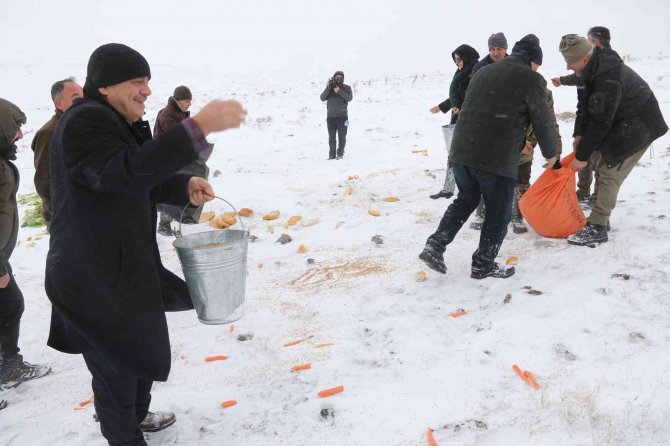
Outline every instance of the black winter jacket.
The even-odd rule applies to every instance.
[[[595,150],[599,150],[609,166],[615,166],[637,152],[646,148],[653,141],[667,132],[668,127],[663,118],[657,101],[648,84],[628,66],[624,64],[614,51],[595,48],[591,59],[580,76],[584,87],[580,90],[577,118],[575,125],[575,134],[583,136],[575,154],[578,160],[586,161]]]
[[[166,381],[171,365],[170,346],[165,311],[193,309],[186,284],[162,266],[155,236],[157,202],[183,206],[188,202],[187,187],[189,176],[175,175],[177,171],[199,157],[184,126],[177,125],[153,141],[146,121],[130,124],[101,97],[88,93],[85,88],[86,99],[77,100],[63,117],[52,139],[50,164],[53,213],[49,251],[46,266],[45,288],[53,307],[48,345],[62,352],[77,353],[96,350],[116,373],[151,380]]]

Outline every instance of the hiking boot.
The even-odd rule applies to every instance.
[[[447,199],[451,198],[454,194],[453,192],[446,192],[442,190],[438,192],[438,193],[430,195],[430,198],[433,199],[445,198]]]
[[[328,160],[334,160],[337,158],[333,156],[334,157],[330,157],[326,159]]]
[[[526,185],[516,185],[514,193],[512,211],[512,226],[514,234],[520,234],[528,232],[528,229],[523,219],[519,206],[519,201],[521,197],[529,187]]]
[[[336,158],[336,160],[341,160],[343,157],[343,155],[338,155]]]
[[[430,268],[443,274],[446,274],[447,270],[446,266],[443,259],[443,256],[434,252],[434,251],[428,249],[424,249],[419,255],[419,259],[423,260]]]
[[[592,204],[594,201],[594,195],[586,194],[585,194],[578,190],[576,193],[578,201],[579,204],[582,209],[583,210],[587,210],[591,209]]]
[[[483,279],[488,277],[499,278],[506,278],[510,277],[515,274],[515,267],[507,267],[497,263],[495,263],[489,267],[484,269],[476,268],[472,268],[471,273],[471,278],[476,279]]]
[[[171,237],[175,236],[175,233],[171,226],[171,222],[167,221],[160,221],[157,232],[162,235],[164,236]]]
[[[146,433],[157,432],[167,428],[172,425],[176,422],[176,417],[174,413],[165,411],[166,412],[148,412],[145,418],[138,426],[139,430]]]
[[[1,410],[7,407],[8,403],[6,400],[0,400],[0,410]]]
[[[44,365],[34,365],[24,361],[22,355],[17,355],[17,358],[9,363],[3,364],[1,373],[0,374],[0,390],[12,389],[25,382],[34,379],[40,378],[50,373],[52,367]]]
[[[596,244],[603,243],[608,241],[607,226],[588,222],[579,232],[568,237],[567,240],[569,244],[580,246],[586,246],[595,247]]]

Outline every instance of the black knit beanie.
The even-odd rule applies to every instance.
[[[608,47],[611,39],[610,31],[608,28],[600,26],[595,26],[590,28],[587,34],[592,36],[601,43],[602,46]]]
[[[87,68],[87,76],[86,83],[95,88],[105,87],[117,84],[133,79],[141,77],[145,77],[151,78],[151,74],[149,65],[146,59],[137,51],[125,45],[116,43],[109,43],[99,47],[91,54]]]
[[[533,34],[529,34],[524,36],[520,41],[516,42],[512,50],[512,54],[517,53],[526,53],[530,61],[538,65],[541,65],[543,60],[543,54],[542,50],[540,46],[539,38]]]
[[[182,85],[175,88],[173,95],[173,97],[176,101],[183,100],[192,100],[192,94],[189,88],[185,86]]]

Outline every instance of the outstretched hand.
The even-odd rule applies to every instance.
[[[215,198],[215,194],[211,184],[204,179],[199,177],[191,177],[188,184],[188,194],[190,202],[195,206],[199,206]]]
[[[247,112],[238,101],[232,100],[221,100],[215,99],[206,104],[193,118],[206,137],[210,133],[234,128],[238,128],[246,121]]]

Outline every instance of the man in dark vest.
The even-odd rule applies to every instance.
[[[74,100],[83,96],[83,92],[82,87],[75,82],[73,78],[68,78],[54,83],[51,88],[51,97],[55,107],[55,112],[51,119],[40,128],[36,133],[31,144],[34,155],[35,174],[34,178],[35,188],[42,201],[42,213],[48,228],[51,220],[50,186],[49,165],[49,148],[52,136],[58,123],[64,112],[70,108]]]
[[[529,34],[515,45],[510,56],[501,61],[481,68],[471,80],[454,133],[449,157],[458,189],[458,196],[447,209],[435,233],[429,237],[419,257],[435,270],[446,274],[447,269],[443,257],[447,245],[451,243],[460,229],[477,206],[482,196],[487,210],[480,236],[479,246],[472,256],[471,277],[477,279],[489,277],[507,278],[514,274],[514,267],[509,268],[494,262],[507,232],[507,227],[511,219],[512,203],[518,170],[519,153],[526,143],[526,128],[532,124],[541,149],[550,166],[554,164],[556,153],[556,126],[546,100],[546,81],[536,72],[538,65],[532,62],[531,55],[541,51],[537,37]]]
[[[192,93],[188,87],[183,85],[175,88],[173,95],[168,100],[167,106],[158,112],[153,134],[154,138],[161,135],[190,116],[190,109],[192,102]],[[160,213],[160,219],[158,227],[158,233],[167,236],[174,236],[175,233],[171,226],[172,221],[181,219],[182,223],[194,224],[199,222],[199,218],[203,207],[190,207],[184,210],[180,207],[165,204],[161,204],[157,206]],[[207,179],[209,172],[206,162],[211,154],[214,146],[210,144],[209,148],[199,153],[199,158],[182,169],[179,173],[192,175]]]
[[[590,158],[597,173],[596,182],[597,195],[591,206],[591,212],[583,229],[568,238],[569,244],[590,246],[608,241],[607,231],[612,210],[615,208],[620,187],[654,140],[665,134],[668,129],[660,110],[658,102],[647,83],[614,53],[594,46],[584,37],[572,33],[562,37],[559,48],[567,64],[567,68],[573,70],[582,83],[582,91],[579,99],[573,146],[576,155],[571,167],[577,171],[584,169]]]
[[[212,100],[193,117],[186,119],[154,140],[147,122],[143,120],[151,75],[149,64],[141,54],[125,45],[113,43],[96,48],[89,59],[83,99],[77,99],[58,125],[51,144],[51,179],[53,212],[50,246],[46,264],[45,289],[53,307],[48,345],[65,353],[82,354],[93,379],[94,402],[102,433],[111,445],[147,445],[142,433],[160,430],[175,422],[174,413],[149,413],[152,381],[166,381],[170,371],[171,353],[165,312],[193,309],[186,283],[162,266],[156,239],[156,203],[198,206],[213,198],[214,192],[205,179],[176,173],[198,158],[199,152],[208,149],[206,135],[212,132],[240,127],[247,113],[237,101]]]
[[[13,388],[26,381],[44,376],[50,371],[50,367],[30,364],[24,361],[18,346],[21,317],[24,311],[24,298],[12,272],[9,260],[16,245],[19,227],[18,210],[16,196],[19,186],[19,171],[12,161],[16,159],[16,142],[23,137],[21,126],[26,123],[26,116],[16,105],[4,99],[0,99],[0,390]],[[0,400],[0,410],[8,406],[6,400]]]

